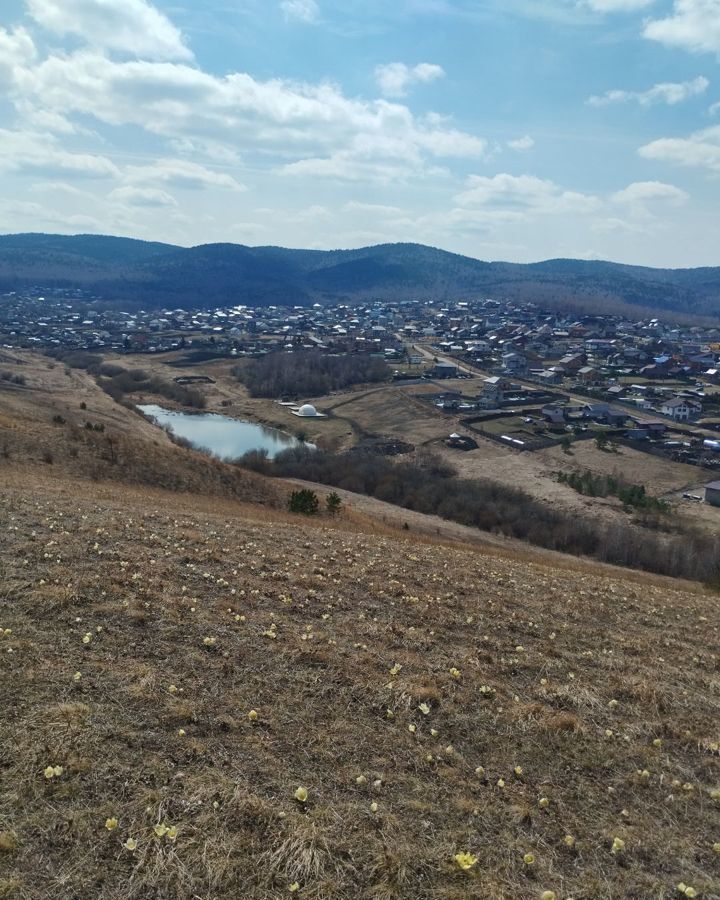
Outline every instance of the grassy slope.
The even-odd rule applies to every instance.
[[[537,898],[547,889],[564,898],[672,898],[680,880],[706,898],[720,898],[720,805],[711,795],[720,788],[717,597],[657,580],[628,579],[578,567],[545,566],[413,538],[377,534],[349,513],[339,523],[298,521],[279,511],[210,496],[83,479],[80,469],[11,459],[0,461],[0,627],[0,682],[4,688],[0,737],[0,895],[21,898],[274,898],[295,895],[306,898]],[[452,857],[469,850],[479,859],[469,874],[459,870]],[[161,822],[179,828],[175,841],[152,831]],[[292,799],[299,785],[308,789],[307,804]],[[45,778],[46,766],[62,766],[60,777]],[[611,853],[614,838],[625,841],[623,852]]]

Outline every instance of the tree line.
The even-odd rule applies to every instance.
[[[274,352],[233,368],[233,374],[246,386],[253,397],[279,398],[291,398],[320,396],[355,384],[383,382],[389,378],[390,372],[385,360],[366,354],[348,354],[330,355],[317,350],[290,351]]]
[[[325,484],[374,497],[401,507],[521,540],[540,547],[659,574],[702,581],[720,578],[720,537],[697,531],[659,533],[629,524],[605,523],[579,518],[571,513],[547,506],[524,491],[481,479],[458,478],[452,467],[432,453],[425,453],[410,461],[395,462],[367,450],[357,449],[338,454],[298,447],[283,452],[270,461],[264,453],[255,451],[240,458],[238,464],[267,475],[294,478]]]

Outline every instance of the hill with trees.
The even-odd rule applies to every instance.
[[[316,302],[364,302],[377,298],[395,301],[426,299],[445,301],[493,296],[530,301],[554,308],[601,313],[675,312],[699,316],[720,316],[720,267],[691,269],[656,269],[599,261],[556,259],[528,265],[500,262],[486,262],[418,244],[388,244],[352,250],[318,251],[222,244],[211,244],[188,248],[108,236],[0,235],[0,293],[34,287],[84,289],[109,302],[128,308],[217,306],[238,303],[253,305],[309,305]]]

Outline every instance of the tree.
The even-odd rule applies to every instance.
[[[561,441],[561,445],[564,453],[569,454],[571,453],[571,447],[572,443],[569,437],[565,436]]]
[[[326,496],[326,507],[329,514],[333,516],[337,514],[340,510],[342,505],[342,501],[339,495],[335,492],[332,492]]]
[[[595,440],[596,445],[599,450],[606,451],[608,444],[608,437],[604,434],[599,434]]]
[[[291,512],[307,515],[313,515],[317,514],[319,507],[319,501],[315,492],[307,489],[300,489],[302,490],[292,492],[289,499],[289,508]]]

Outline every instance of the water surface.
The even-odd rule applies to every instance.
[[[287,449],[304,444],[291,435],[276,429],[211,413],[189,413],[165,409],[159,405],[138,405],[138,409],[155,420],[159,426],[168,428],[174,435],[186,439],[196,448],[207,452],[222,459],[234,459],[252,450],[266,450],[270,458]]]

